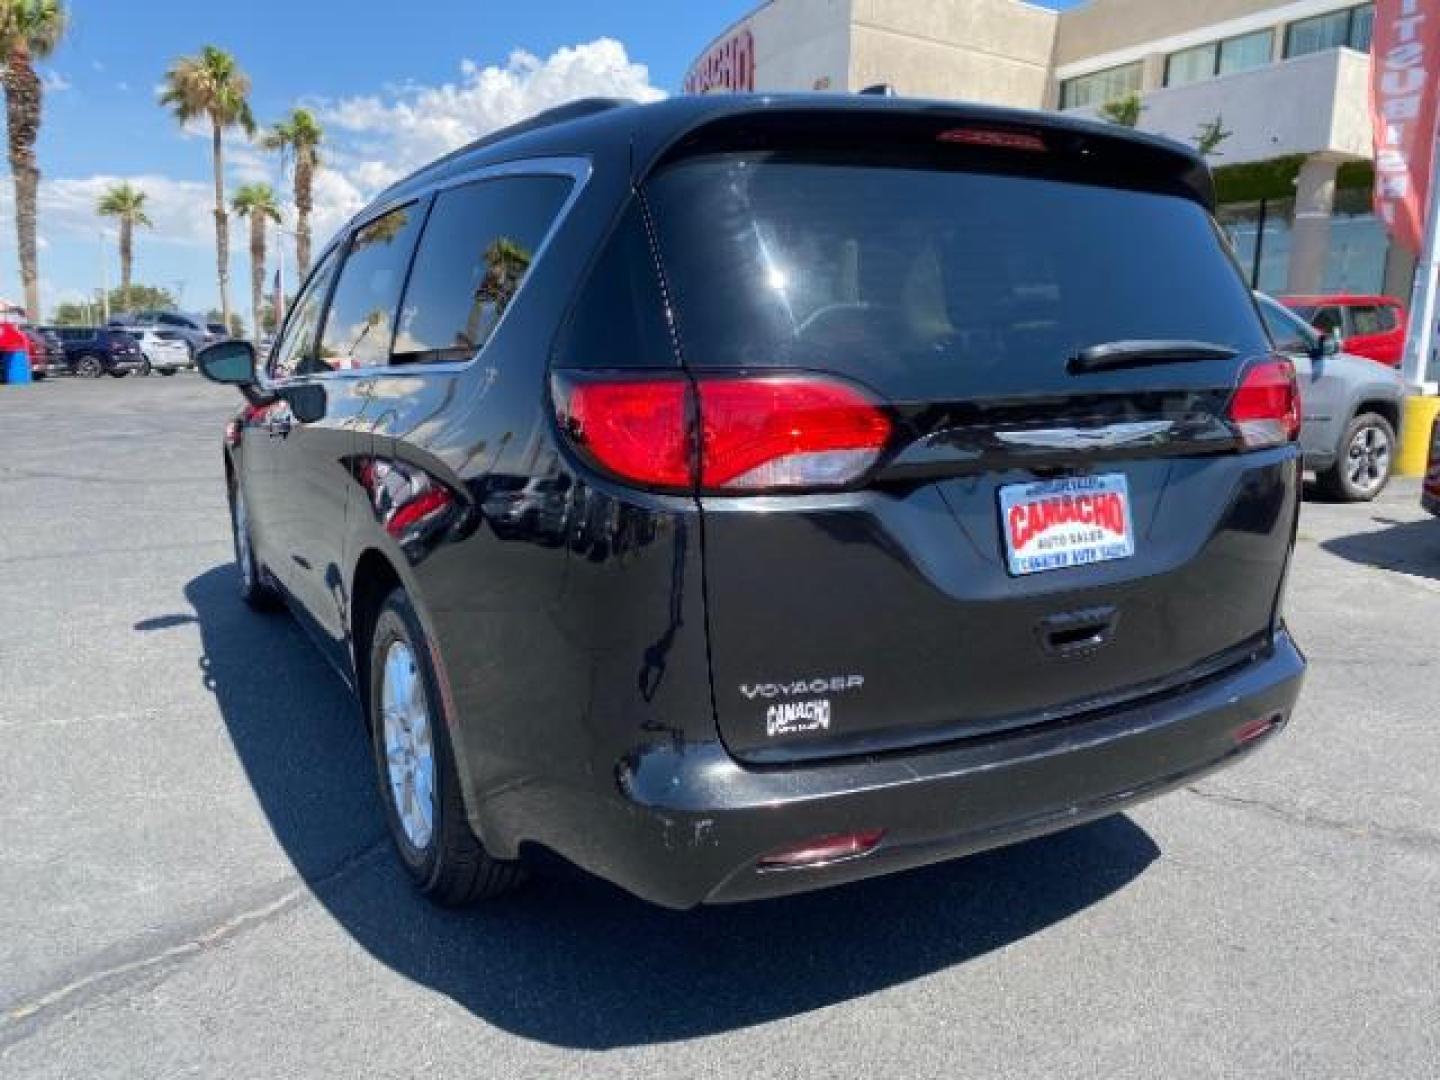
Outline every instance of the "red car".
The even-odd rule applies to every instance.
[[[1378,295],[1336,294],[1332,295],[1294,296],[1280,298],[1282,303],[1322,332],[1339,333],[1346,353],[1365,357],[1398,368],[1402,361],[1406,337],[1407,315],[1403,304],[1395,298]]]

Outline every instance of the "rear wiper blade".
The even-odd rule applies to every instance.
[[[1239,351],[1223,345],[1201,341],[1160,339],[1156,340],[1122,340],[1086,347],[1070,358],[1066,367],[1070,374],[1081,374],[1192,361],[1234,359]]]

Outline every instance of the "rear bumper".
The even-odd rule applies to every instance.
[[[107,363],[107,372],[132,372],[140,369],[143,361],[143,356],[129,354],[122,356],[112,356]]]
[[[820,888],[961,856],[1059,830],[1110,814],[1241,758],[1269,735],[1241,744],[1236,731],[1260,719],[1276,719],[1272,733],[1289,720],[1303,681],[1306,661],[1283,630],[1271,650],[1189,689],[1081,721],[1049,725],[929,751],[774,769],[745,769],[717,743],[651,751],[618,767],[619,795],[578,799],[573,791],[547,800],[547,845],[644,898],[668,907],[753,900]],[[756,862],[770,852],[815,838],[870,829],[885,829],[885,839],[867,855],[814,868],[761,871]]]

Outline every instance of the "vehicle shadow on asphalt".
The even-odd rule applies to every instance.
[[[1378,530],[1357,533],[1322,541],[1319,546],[1325,551],[1351,562],[1420,577],[1440,580],[1440,523],[1428,518],[1420,521],[1401,522],[1377,516],[1374,521],[1387,527]]]
[[[1160,854],[1151,837],[1124,816],[968,859],[800,897],[685,912],[661,910],[580,873],[539,877],[514,896],[464,912],[438,910],[417,896],[389,853],[361,720],[349,693],[289,617],[252,614],[238,599],[234,567],[226,564],[204,573],[185,587],[203,637],[202,677],[216,697],[239,759],[279,842],[328,913],[376,959],[409,979],[446,995],[483,1020],[515,1034],[568,1048],[601,1049],[699,1037],[782,1019],[886,989],[974,959],[1065,920],[1129,884]]]

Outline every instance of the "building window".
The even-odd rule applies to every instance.
[[[1375,4],[1365,4],[1294,22],[1287,27],[1284,54],[1287,59],[1336,48],[1346,47],[1363,52],[1369,52],[1372,40]]]
[[[1342,189],[1336,193],[1330,233],[1330,242],[1322,275],[1322,291],[1330,292],[1378,293],[1383,290],[1389,241],[1383,222],[1374,213],[1369,189]]]
[[[1168,87],[1184,85],[1213,77],[1216,73],[1218,50],[1216,42],[1173,53],[1167,58],[1164,85]]]
[[[1175,52],[1167,57],[1164,85],[1168,87],[1185,85],[1220,75],[1231,74],[1263,66],[1269,63],[1273,54],[1274,30],[1268,29]]]
[[[1220,42],[1217,74],[1224,75],[1249,70],[1269,64],[1272,58],[1274,49],[1274,30],[1267,29]]]
[[[1062,81],[1060,103],[1062,109],[1099,105],[1140,92],[1143,82],[1143,63],[1137,62]]]

